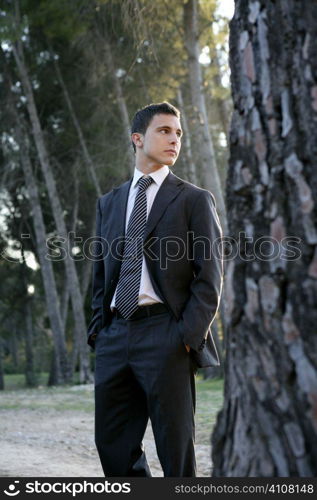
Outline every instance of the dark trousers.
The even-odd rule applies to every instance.
[[[132,321],[113,318],[111,324],[103,328],[98,334],[96,341],[95,390],[95,441],[105,476],[127,477],[136,476],[151,476],[142,442],[149,418],[151,422],[158,456],[165,476],[180,477],[194,477],[196,472],[194,441],[195,382],[192,361],[176,328],[176,321],[168,312]]]

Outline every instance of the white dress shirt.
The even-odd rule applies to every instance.
[[[144,256],[143,255],[142,264],[141,278],[138,302],[139,305],[147,305],[155,303],[161,303],[162,301],[155,292],[152,285],[146,263]],[[154,180],[146,190],[147,206],[147,219],[151,209],[156,195],[165,178],[170,172],[169,168],[166,165],[148,175]],[[132,182],[130,188],[127,206],[125,230],[127,231],[128,224],[135,200],[138,189],[137,181],[145,174],[136,168],[135,168]],[[115,306],[115,300],[117,288],[116,289],[110,305],[112,310]]]

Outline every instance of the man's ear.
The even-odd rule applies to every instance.
[[[139,133],[133,133],[131,136],[131,138],[136,147],[140,147],[139,148],[143,146],[143,134]]]

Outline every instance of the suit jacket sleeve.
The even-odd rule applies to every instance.
[[[104,271],[104,265],[102,248],[101,227],[101,199],[99,199],[97,203],[96,218],[96,236],[94,244],[93,282],[92,293],[92,318],[88,327],[88,344],[92,347],[94,347],[94,340],[91,336],[96,333],[97,335],[102,326],[102,315],[104,291],[105,276]]]
[[[189,227],[192,238],[189,250],[193,260],[194,276],[190,289],[190,295],[178,324],[179,332],[184,342],[197,352],[201,351],[205,344],[209,327],[215,317],[219,305],[222,286],[222,282],[223,266],[222,262],[220,238],[222,237],[222,232],[218,216],[216,210],[214,198],[210,192],[204,190],[199,195],[195,202],[191,215]]]

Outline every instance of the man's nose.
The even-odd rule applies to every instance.
[[[171,134],[170,139],[170,143],[172,144],[176,144],[178,141],[178,136],[175,134]]]

